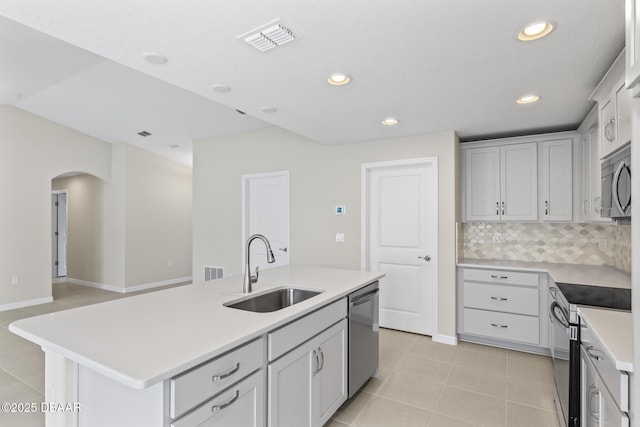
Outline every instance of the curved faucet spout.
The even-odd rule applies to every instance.
[[[262,240],[266,247],[267,251],[267,263],[275,263],[275,258],[268,240],[264,235],[260,234],[254,234],[248,238],[245,249],[246,253],[245,255],[246,259],[243,283],[243,293],[248,293],[252,292],[252,284],[257,282],[259,275],[259,270],[256,266],[256,274],[254,275],[251,274],[250,260],[250,247],[252,242],[256,239]]]

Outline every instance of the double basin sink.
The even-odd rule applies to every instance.
[[[285,308],[306,300],[321,293],[321,291],[288,287],[278,288],[263,293],[233,301],[223,304],[224,306],[247,311],[263,313],[272,312]]]

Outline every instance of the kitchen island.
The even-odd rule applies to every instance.
[[[209,375],[207,381],[217,387],[222,394],[231,383],[226,383],[220,376],[249,367],[247,373],[256,385],[252,395],[257,405],[272,403],[266,378],[270,363],[282,354],[275,355],[272,346],[276,344],[287,347],[278,340],[280,335],[296,336],[309,331],[309,335],[299,339],[314,338],[315,326],[346,318],[346,296],[351,292],[377,280],[383,276],[379,273],[316,267],[281,267],[262,272],[252,294],[259,294],[270,289],[286,286],[323,291],[314,297],[271,313],[256,313],[223,306],[246,296],[242,292],[242,277],[230,277],[20,320],[9,325],[10,331],[41,346],[45,353],[45,401],[63,408],[79,404],[80,411],[48,411],[46,415],[47,426],[91,425],[147,426],[192,425],[182,421],[197,411],[197,406],[208,401],[203,396],[194,396],[192,404],[183,403],[183,397],[175,395],[181,388],[186,374],[194,372],[241,349],[240,357],[249,358],[247,362],[233,362],[229,371],[225,366],[214,367],[226,371],[219,375]],[[265,425],[267,421],[258,414],[253,425]],[[209,411],[221,411],[223,405],[214,404]],[[303,328],[296,331],[294,326],[299,323]],[[301,342],[290,342],[291,349]],[[287,332],[278,335],[278,330]]]

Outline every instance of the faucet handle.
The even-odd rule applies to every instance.
[[[253,283],[257,283],[259,276],[259,266],[256,266],[256,269],[255,276],[251,276],[251,282]]]

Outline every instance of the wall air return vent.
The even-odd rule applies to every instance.
[[[295,37],[291,31],[283,25],[274,23],[278,21],[276,20],[259,27],[237,37],[239,38],[243,38],[245,42],[262,52],[269,50],[287,43],[294,40]]]
[[[206,266],[204,268],[204,281],[208,281],[223,278],[224,274],[224,269],[220,267]]]

